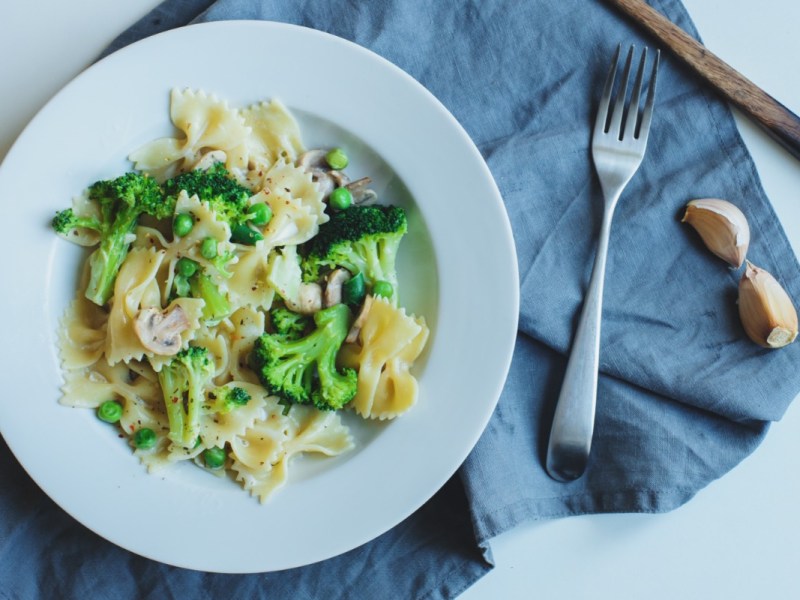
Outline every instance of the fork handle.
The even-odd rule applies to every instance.
[[[593,269],[569,357],[551,428],[545,467],[552,478],[564,482],[576,479],[583,474],[589,457],[594,426],[599,363],[600,333],[604,280],[612,214],[616,203],[615,199],[606,203]]]
[[[701,44],[642,0],[605,0],[610,4],[615,6],[625,13],[668,48],[697,74],[725,97],[729,102],[737,107],[750,117],[796,158],[800,159],[800,118],[775,99],[709,51]]]

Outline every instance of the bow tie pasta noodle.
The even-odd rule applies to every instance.
[[[307,453],[331,457],[351,451],[357,443],[342,417],[345,412],[367,419],[391,419],[410,409],[418,399],[418,383],[411,371],[430,334],[423,318],[407,314],[400,303],[394,260],[408,223],[402,208],[377,204],[367,176],[352,182],[344,171],[348,161],[344,150],[305,149],[295,117],[277,99],[239,109],[204,91],[174,89],[170,96],[170,118],[176,134],[152,141],[131,153],[132,172],[93,184],[52,220],[57,233],[91,251],[84,265],[76,296],[63,315],[59,336],[64,382],[61,404],[96,410],[99,418],[118,428],[149,472],[180,463],[192,463],[215,475],[228,474],[262,502],[288,482],[293,458]]]
[[[389,301],[379,297],[374,299],[359,332],[358,342],[346,345],[339,356],[342,364],[359,369],[358,390],[352,402],[353,409],[364,418],[391,419],[410,409],[417,400],[418,388],[416,380],[410,373],[410,367],[422,351],[429,333],[424,320],[407,315],[404,309],[392,306]]]

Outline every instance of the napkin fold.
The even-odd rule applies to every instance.
[[[766,196],[727,106],[669,57],[663,55],[657,99],[647,155],[619,203],[613,227],[606,278],[596,430],[591,459],[585,477],[568,484],[554,482],[543,470],[547,439],[567,353],[590,273],[603,203],[590,155],[590,133],[605,73],[616,44],[654,44],[598,0],[547,0],[432,3],[421,0],[389,0],[367,3],[259,0],[168,0],[113,42],[107,53],[151,34],[191,22],[227,19],[267,19],[313,27],[364,45],[404,69],[434,93],[466,128],[487,161],[503,195],[517,244],[521,289],[520,327],[510,373],[493,419],[459,472],[429,503],[397,527],[364,546],[322,563],[279,573],[234,576],[200,573],[159,564],[119,549],[76,523],[40,492],[6,450],[0,453],[0,576],[10,597],[101,595],[108,598],[185,597],[302,598],[453,598],[491,567],[490,538],[524,521],[598,512],[658,512],[676,508],[749,455],[800,390],[800,344],[769,352],[747,341],[738,319],[736,293],[741,270],[732,270],[705,249],[694,231],[679,222],[684,204],[695,197],[721,197],[740,205],[751,223],[752,239],[748,259],[775,274],[794,299],[800,298],[800,267]],[[698,35],[679,0],[656,0],[650,3],[691,34]]]

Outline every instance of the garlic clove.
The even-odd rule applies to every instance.
[[[739,285],[739,308],[740,318],[748,337],[758,344],[767,348],[780,348],[794,341],[798,333],[798,317],[790,297],[777,280],[768,272],[747,261],[747,265]]]
[[[724,199],[695,199],[688,203],[682,221],[691,225],[699,234],[707,247],[710,251],[730,264],[738,269],[743,263],[750,243],[750,232],[748,223],[745,216],[739,208]]]

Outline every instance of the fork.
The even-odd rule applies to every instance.
[[[551,429],[547,453],[546,470],[553,479],[566,482],[577,479],[584,473],[589,457],[594,427],[598,377],[603,286],[611,223],[615,208],[622,192],[641,164],[645,151],[652,117],[660,52],[656,51],[643,111],[639,109],[648,49],[643,49],[629,105],[625,104],[634,51],[633,45],[629,50],[613,105],[611,99],[622,45],[616,50],[605,84],[593,132],[592,155],[604,197],[604,209],[597,250],[592,273],[571,350]]]

